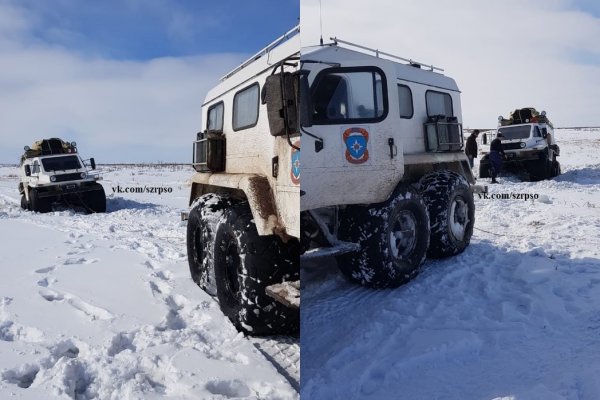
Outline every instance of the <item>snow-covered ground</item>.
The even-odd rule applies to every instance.
[[[150,399],[165,398],[188,399],[295,399],[299,396],[294,388],[299,376],[299,344],[292,338],[249,339],[236,331],[213,299],[198,288],[190,279],[185,248],[185,223],[180,221],[180,212],[187,208],[189,188],[185,183],[193,171],[188,167],[100,167],[104,177],[102,183],[108,196],[108,213],[91,215],[66,209],[46,214],[38,214],[21,210],[19,204],[17,168],[5,165],[0,171],[0,399]],[[112,193],[117,184],[122,187],[164,187],[172,189],[171,193]]]
[[[501,184],[488,186],[491,194],[522,193],[540,195],[537,201],[476,199],[476,222],[472,243],[463,254],[446,260],[427,261],[419,276],[413,281],[395,290],[371,290],[347,282],[337,271],[333,260],[312,262],[303,269],[302,314],[301,327],[302,367],[301,398],[314,400],[389,399],[533,400],[600,399],[600,130],[556,130],[556,137],[560,146],[563,175],[552,180],[533,183],[521,182],[515,177],[500,177]]]

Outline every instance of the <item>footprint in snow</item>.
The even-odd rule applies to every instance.
[[[59,342],[50,349],[50,353],[57,358],[65,357],[70,358],[76,358],[79,354],[80,350],[75,344],[72,340],[67,339],[63,341]]]
[[[81,257],[77,258],[68,258],[64,261],[63,261],[62,265],[69,265],[90,264],[98,262],[99,260],[94,258],[88,259],[84,257]]]
[[[49,286],[49,282],[48,278],[43,278],[45,279],[40,280],[37,282],[38,286],[44,287],[48,287]]]
[[[153,262],[149,260],[148,260],[144,262],[143,265],[152,270],[154,270],[158,269],[158,265],[157,265]]]
[[[107,354],[112,357],[126,350],[136,351],[136,347],[133,342],[133,338],[134,340],[136,334],[132,333],[121,332],[112,338],[111,343],[107,350]]]
[[[102,308],[90,304],[73,295],[66,293],[62,293],[46,288],[39,291],[39,294],[46,300],[50,302],[57,301],[65,301],[78,311],[82,313],[93,321],[98,320],[108,320],[115,317],[108,311]]]
[[[24,325],[17,324],[9,320],[7,320],[0,323],[0,341],[9,342],[13,342],[20,341],[28,343],[38,343],[44,340],[44,336],[43,332],[36,328],[23,326]]]
[[[4,371],[1,376],[2,380],[9,383],[14,384],[21,388],[29,388],[34,381],[40,369],[37,365],[27,364],[19,368]]]
[[[155,277],[163,281],[168,281],[171,279],[172,275],[169,271],[156,271],[150,274],[153,277]]]
[[[229,398],[248,397],[251,393],[250,389],[244,382],[237,380],[220,381],[218,380],[208,382],[205,386],[207,390],[211,393],[215,395],[220,395]]]
[[[177,311],[171,310],[167,315],[165,319],[164,323],[161,327],[172,330],[184,330],[187,326],[186,322],[181,317]]]
[[[50,302],[55,301],[60,301],[64,299],[63,295],[59,293],[49,289],[43,289],[39,291],[40,296],[41,296],[46,300]]]
[[[46,267],[38,269],[33,272],[37,273],[42,274],[50,272],[56,269],[56,267],[54,266],[49,266],[51,267]]]
[[[154,296],[165,294],[169,294],[170,293],[170,289],[169,285],[162,281],[156,281],[158,282],[149,281],[148,284]]]

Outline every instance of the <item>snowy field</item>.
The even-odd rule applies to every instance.
[[[540,195],[537,201],[476,199],[476,224],[470,247],[462,255],[439,261],[427,261],[419,276],[413,281],[395,290],[370,290],[347,282],[336,269],[335,261],[311,263],[303,269],[302,314],[301,326],[302,368],[301,395],[303,399],[320,400],[382,399],[543,400],[600,399],[600,130],[556,130],[556,137],[561,149],[562,175],[552,180],[533,183],[521,182],[515,177],[501,176],[499,185],[489,185],[490,194],[523,193]],[[486,179],[477,183],[488,184]]]
[[[102,182],[108,197],[107,214],[90,214],[65,209],[46,214],[39,214],[21,210],[19,204],[17,168],[8,165],[0,168],[0,399],[194,399],[298,399],[299,346],[295,338],[249,339],[238,333],[212,298],[199,289],[190,279],[185,248],[185,223],[180,221],[180,212],[187,208],[189,189],[185,182],[193,172],[189,167],[100,167],[104,178]],[[171,187],[171,193],[112,193],[117,184],[122,187]]]

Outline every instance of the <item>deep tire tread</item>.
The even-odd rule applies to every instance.
[[[360,252],[346,253],[336,257],[338,266],[342,273],[351,280],[362,285],[374,288],[385,288],[396,287],[407,282],[416,276],[420,267],[426,258],[426,253],[429,242],[429,220],[424,202],[416,192],[406,187],[400,187],[390,200],[384,203],[366,206],[348,206],[340,212],[339,228],[338,235],[341,240],[359,244],[361,248]],[[404,210],[412,212],[417,222],[416,243],[412,252],[403,259],[395,258],[392,253],[389,240],[391,226],[388,221]]]
[[[430,225],[431,236],[428,254],[429,258],[439,258],[446,257],[461,253],[469,245],[473,230],[475,218],[475,209],[473,196],[468,183],[465,178],[453,172],[447,171],[442,171],[427,175],[421,179],[420,184],[421,193],[427,205],[431,226]],[[460,241],[452,235],[450,228],[450,207],[453,200],[456,196],[460,196],[468,205],[468,215],[469,221],[466,227],[464,236]]]

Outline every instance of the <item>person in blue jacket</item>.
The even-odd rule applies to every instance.
[[[491,177],[491,183],[499,183],[496,179],[498,173],[502,167],[503,158],[505,157],[504,148],[503,150],[502,139],[505,137],[500,133],[498,133],[496,138],[491,142],[490,147],[490,152],[489,159],[490,157]]]

